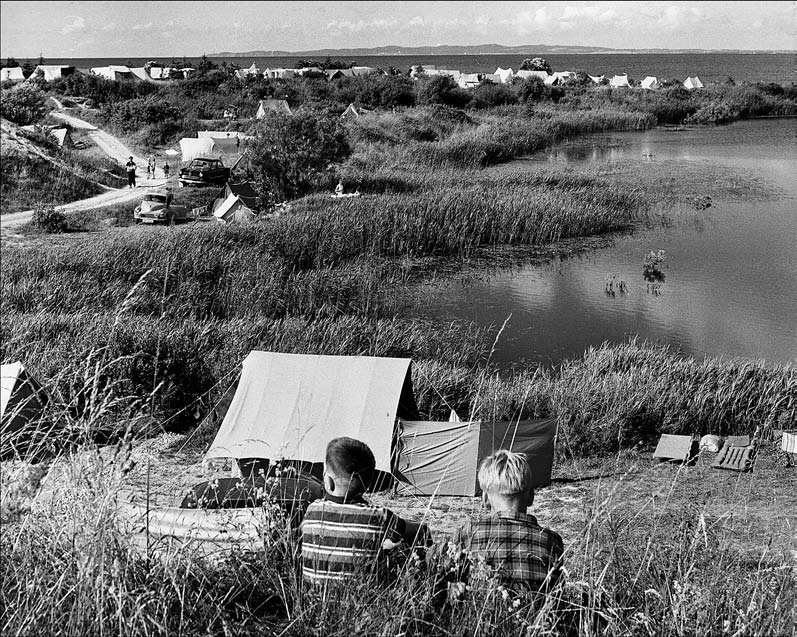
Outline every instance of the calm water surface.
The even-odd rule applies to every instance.
[[[633,160],[649,162],[677,161],[686,172],[713,164],[758,177],[780,192],[763,200],[742,201],[714,197],[713,206],[703,212],[678,216],[673,226],[618,237],[612,247],[544,265],[501,271],[476,282],[440,284],[426,290],[426,314],[435,318],[472,320],[480,324],[500,326],[511,313],[511,318],[498,344],[494,359],[503,364],[525,361],[549,364],[582,354],[587,347],[606,341],[620,341],[632,335],[674,346],[691,355],[762,358],[772,362],[797,362],[797,120],[761,120],[682,132],[660,130],[599,136],[558,148],[543,156],[515,164],[535,171],[544,162],[562,162],[581,166]],[[644,256],[650,250],[666,250],[660,296],[650,292],[642,273]],[[604,284],[609,273],[627,282],[627,294],[607,295]]]

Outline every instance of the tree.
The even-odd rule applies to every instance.
[[[248,143],[248,152],[259,196],[259,204],[265,208],[275,203],[300,196],[310,191],[330,165],[343,160],[352,153],[345,130],[342,126],[339,116],[330,111],[312,111],[308,109],[293,115],[270,113],[268,117],[259,121],[255,133],[255,139]]]
[[[31,75],[35,69],[35,65],[28,59],[26,59],[22,66],[23,73],[27,78]]]
[[[520,70],[544,71],[548,73],[549,75],[553,73],[552,67],[548,61],[539,57],[527,58],[523,60],[520,66]]]
[[[217,65],[211,60],[203,53],[197,66],[197,73],[200,75],[204,75],[213,70],[217,69]]]
[[[467,92],[460,88],[455,80],[451,77],[447,75],[437,75],[427,79],[421,80],[418,85],[417,102],[420,104],[443,104],[457,108],[463,107],[470,101],[471,97]]]
[[[8,57],[4,66],[8,68],[12,68],[19,67],[19,64],[16,59],[12,57]]]
[[[0,101],[0,115],[5,118],[19,125],[29,125],[41,120],[47,112],[45,93],[38,88],[26,82],[10,89],[2,90],[2,97]]]

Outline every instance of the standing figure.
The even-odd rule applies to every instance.
[[[132,156],[130,156],[128,161],[125,166],[128,179],[129,188],[136,188],[136,169],[137,167],[134,161]]]
[[[149,179],[154,179],[155,175],[155,160],[154,156],[150,154],[147,165],[147,175]]]
[[[170,170],[170,167],[167,160],[164,162],[163,169],[164,175],[166,179],[168,179]]]

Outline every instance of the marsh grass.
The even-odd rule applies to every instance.
[[[647,498],[637,509],[624,499],[620,487],[624,477],[603,480],[573,515],[573,539],[566,544],[564,577],[548,597],[535,600],[508,596],[499,589],[472,587],[461,603],[442,603],[440,582],[454,563],[444,535],[437,534],[424,562],[398,563],[396,582],[385,589],[366,578],[320,594],[302,586],[297,568],[298,547],[292,534],[276,518],[263,531],[263,548],[257,554],[209,547],[196,541],[182,544],[151,538],[148,551],[141,528],[131,525],[124,504],[125,483],[134,457],[124,441],[113,449],[80,448],[56,460],[40,494],[33,483],[41,478],[20,465],[3,464],[4,484],[19,487],[3,491],[4,532],[0,538],[2,579],[0,621],[3,634],[128,635],[206,634],[235,635],[492,635],[496,636],[535,635],[772,635],[792,632],[796,585],[790,556],[761,546],[738,552],[729,541],[739,539],[732,526],[708,512],[705,504]],[[674,492],[682,477],[676,471],[666,492]],[[28,502],[13,502],[9,493]]]

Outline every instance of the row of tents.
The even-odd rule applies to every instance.
[[[157,81],[171,79],[186,79],[195,75],[196,71],[194,68],[179,68],[152,66],[132,67],[121,65],[111,65],[86,69],[81,69],[68,65],[38,65],[27,79],[21,67],[5,67],[0,70],[0,81],[22,82],[38,76],[49,82],[78,73],[88,75],[96,75],[109,80],[121,82]]]
[[[417,80],[421,75],[430,76],[444,75],[453,78],[461,88],[472,88],[485,81],[502,84],[512,83],[515,78],[524,79],[536,77],[549,86],[561,85],[577,76],[573,71],[554,72],[550,74],[545,71],[503,69],[499,66],[493,74],[465,73],[450,69],[439,69],[432,65],[424,66],[414,65],[409,75]],[[134,68],[120,65],[110,65],[102,67],[93,67],[87,72],[109,80],[122,82],[155,81],[180,78],[186,79],[195,75],[196,69],[147,66]],[[380,74],[380,70],[374,67],[358,66],[347,69],[322,70],[318,67],[260,69],[253,63],[249,68],[235,71],[236,78],[243,79],[252,76],[261,76],[273,79],[286,79],[316,75],[324,75],[330,80],[342,77],[355,77]],[[31,77],[39,76],[50,81],[81,71],[66,65],[38,65]],[[0,81],[22,82],[26,79],[20,67],[0,69]],[[616,88],[631,87],[627,74],[613,76],[609,81],[609,86]],[[655,90],[662,86],[655,76],[646,76],[639,86],[644,89]],[[690,90],[704,87],[698,76],[689,76],[682,85]],[[604,84],[606,76],[588,76],[594,84]]]
[[[498,84],[510,84],[516,79],[524,79],[539,78],[545,85],[552,86],[562,85],[576,77],[576,73],[571,71],[564,71],[549,73],[543,70],[521,70],[515,71],[511,68],[507,69],[498,67],[494,73],[463,73],[457,70],[447,69],[439,69],[432,65],[426,66],[414,65],[409,73],[412,78],[417,79],[422,76],[448,76],[455,80],[460,87],[466,89],[475,87],[485,80]],[[608,81],[608,85],[615,88],[631,87],[627,74],[613,76]],[[641,88],[651,90],[661,88],[661,83],[655,76],[647,76],[640,83]],[[697,76],[688,78],[683,82],[683,86],[688,89],[702,88],[703,84]],[[595,76],[589,75],[590,80],[597,85],[606,83],[607,79],[605,75]]]
[[[238,386],[229,390],[215,412],[223,420],[205,458],[259,458],[274,462],[282,459],[308,464],[319,470],[324,460],[326,445],[333,438],[346,435],[363,441],[373,450],[377,470],[392,475],[401,491],[421,495],[476,496],[478,461],[500,447],[525,453],[531,462],[534,486],[550,483],[557,427],[555,419],[524,420],[507,422],[461,421],[455,418],[442,422],[420,420],[412,384],[410,359],[357,356],[332,356],[253,351],[244,359]],[[2,366],[2,428],[4,436],[22,431],[28,422],[34,425],[39,421],[46,401],[45,391],[26,372],[21,362]]]

